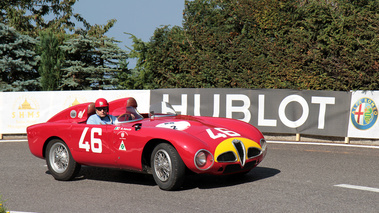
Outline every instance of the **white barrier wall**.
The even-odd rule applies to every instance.
[[[45,122],[54,115],[66,108],[80,103],[93,102],[98,98],[105,98],[109,101],[121,98],[130,97],[134,97],[138,104],[138,110],[141,112],[148,112],[150,103],[150,90],[101,90],[97,91],[63,91],[41,92],[0,92],[0,134],[21,134],[26,133],[26,127],[33,124]]]
[[[88,91],[63,91],[41,92],[0,92],[0,134],[26,134],[26,127],[38,123],[45,122],[54,115],[64,109],[80,103],[92,102],[101,97],[110,101],[121,98],[134,97],[137,101],[139,111],[146,114],[149,110],[150,101],[163,101],[167,99],[176,107],[180,106],[179,112],[185,109],[189,114],[211,116],[230,117],[235,119],[246,120],[246,114],[250,115],[249,122],[264,132],[279,133],[295,133],[315,135],[343,136],[345,137],[379,139],[379,126],[378,117],[379,91],[361,91],[349,92],[315,91],[271,90],[227,89],[163,89],[161,90],[110,90]],[[285,117],[291,124],[305,117],[307,118],[301,126],[291,127],[286,127],[280,114],[288,113]],[[287,106],[281,103],[289,97],[299,98],[288,100]],[[238,97],[244,98],[240,100],[231,99],[228,103],[228,97]],[[328,103],[319,102],[322,98],[327,99]],[[220,112],[218,116],[211,110]],[[243,108],[247,103],[248,109]],[[294,117],[290,115],[295,112]]]

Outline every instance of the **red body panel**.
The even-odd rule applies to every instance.
[[[144,171],[143,164],[143,154],[149,155],[148,149],[161,142],[166,142],[173,145],[188,168],[197,173],[222,174],[226,166],[233,164],[238,166],[240,162],[219,162],[215,159],[211,168],[204,170],[197,168],[194,162],[194,156],[200,150],[208,150],[213,156],[221,143],[231,138],[242,138],[256,143],[258,148],[262,148],[262,152],[259,156],[246,160],[246,164],[254,161],[254,168],[264,157],[267,151],[261,147],[260,140],[264,138],[260,131],[251,125],[241,121],[223,118],[184,116],[179,116],[157,117],[153,119],[147,118],[130,122],[113,125],[87,125],[84,120],[89,117],[85,112],[89,103],[74,106],[63,111],[51,118],[48,122],[27,127],[27,131],[30,150],[32,154],[40,158],[45,158],[44,149],[51,138],[59,138],[67,144],[75,161],[80,164],[94,166],[110,167],[126,169],[138,171]],[[128,98],[110,102],[110,112],[116,114],[120,114],[122,108]],[[136,123],[140,128],[135,127]]]

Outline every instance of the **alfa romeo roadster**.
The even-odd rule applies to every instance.
[[[151,106],[149,113],[138,113],[135,98],[124,98],[109,102],[109,113],[117,117],[114,125],[99,125],[85,124],[88,117],[95,113],[94,103],[85,103],[73,106],[60,112],[44,123],[32,125],[27,128],[28,143],[31,153],[37,157],[45,159],[51,175],[58,180],[70,180],[76,177],[82,165],[101,167],[115,168],[152,174],[157,185],[164,190],[175,190],[182,186],[186,172],[218,175],[246,173],[258,165],[264,158],[267,152],[265,139],[261,132],[253,126],[245,122],[233,119],[198,116],[178,115],[169,104],[164,102]]]

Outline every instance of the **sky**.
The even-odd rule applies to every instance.
[[[108,20],[114,19],[118,20],[115,24],[106,34],[108,37],[112,37],[121,42],[118,46],[123,49],[128,50],[125,46],[131,47],[132,43],[132,40],[129,35],[124,34],[124,32],[130,33],[146,42],[148,42],[156,29],[166,25],[175,26],[182,26],[184,5],[184,0],[105,0],[78,0],[74,6],[74,13],[79,13],[92,25],[96,24],[101,25],[106,24]],[[135,65],[135,60],[130,60],[129,68],[133,68]]]

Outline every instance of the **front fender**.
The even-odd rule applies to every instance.
[[[162,129],[154,128],[145,128],[144,131],[146,131],[145,135],[151,139],[148,141],[167,141],[172,144],[179,154],[186,166],[191,170],[196,172],[198,170],[194,162],[194,157],[197,152],[202,149],[209,150],[212,154],[213,150],[208,144],[196,137],[183,131],[176,130],[163,128]]]

